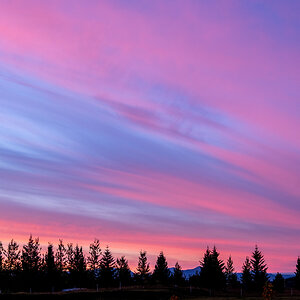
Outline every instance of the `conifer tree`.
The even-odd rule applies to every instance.
[[[66,249],[63,243],[63,240],[60,239],[59,242],[55,255],[55,261],[56,269],[61,273],[65,270],[67,261],[66,253]]]
[[[242,268],[242,283],[243,287],[247,290],[250,290],[252,287],[253,282],[251,270],[251,263],[249,257],[246,257],[245,261]]]
[[[279,292],[283,292],[284,290],[284,279],[282,275],[283,274],[277,273],[272,283],[275,291]]]
[[[7,251],[4,252],[5,257],[4,266],[5,270],[10,274],[19,270],[20,270],[20,264],[21,266],[20,259],[20,254],[19,245],[12,239],[8,245],[7,247]]]
[[[22,268],[23,280],[23,287],[26,288],[30,289],[32,292],[32,288],[39,287],[39,282],[41,278],[38,274],[42,265],[41,250],[41,248],[39,242],[39,238],[37,238],[33,239],[31,234],[28,241],[28,243],[23,246],[21,257]]]
[[[1,240],[0,243],[0,272],[1,274],[4,268],[4,251],[3,246]]]
[[[71,267],[70,272],[71,272],[71,276],[75,285],[80,287],[85,283],[86,267],[86,263],[82,248],[77,245],[76,245],[73,251],[71,263]]]
[[[185,282],[185,279],[183,275],[182,269],[178,262],[176,262],[174,270],[173,277],[172,275],[173,281],[175,286],[183,286]]]
[[[138,260],[138,266],[135,274],[138,282],[143,284],[144,283],[149,279],[150,273],[150,264],[148,263],[147,256],[147,252],[145,251],[140,251],[139,257]]]
[[[225,273],[227,284],[228,286],[233,288],[238,286],[238,282],[236,273],[234,272],[233,261],[230,254],[228,259],[224,271],[225,269]]]
[[[67,265],[66,263],[68,271],[71,272],[73,270],[74,266],[74,254],[73,243],[69,243],[67,244],[66,255],[66,259]]]
[[[41,250],[39,242],[39,238],[33,239],[31,234],[29,240],[27,244],[23,246],[22,254],[21,256],[22,268],[24,272],[37,272],[41,266],[42,259],[41,258],[41,254],[40,252]]]
[[[224,270],[225,266],[223,261],[219,258],[219,252],[217,251],[215,245],[212,251],[207,247],[207,249],[205,253],[202,261],[200,261],[200,265],[201,269],[200,277],[201,285],[210,289],[213,291],[216,289],[220,289],[224,287],[225,287],[226,281]]]
[[[256,244],[254,252],[252,253],[251,264],[251,269],[253,277],[253,281],[254,289],[261,292],[266,282],[268,281],[267,268],[264,257],[261,251],[258,250],[258,246]]]
[[[1,240],[0,243],[0,289],[1,291],[4,285],[5,285],[4,278],[4,251],[3,246]]]
[[[45,256],[45,270],[48,288],[51,288],[51,290],[54,290],[54,286],[56,282],[57,271],[55,263],[55,260],[53,246],[52,244],[49,244]]]
[[[300,257],[298,257],[296,266],[295,277],[295,287],[300,290]]]
[[[78,273],[84,273],[86,270],[86,263],[85,258],[84,256],[82,247],[79,247],[77,244],[74,249],[73,261],[72,270]]]
[[[54,254],[53,245],[51,244],[49,244],[47,249],[47,253],[45,255],[45,268],[46,272],[50,274],[55,272],[56,268]]]
[[[101,252],[100,243],[98,239],[95,239],[93,243],[90,244],[89,251],[89,256],[87,260],[89,269],[94,272],[96,270],[100,268],[101,254]]]
[[[161,284],[167,284],[169,280],[170,273],[169,271],[167,262],[165,257],[162,251],[161,251],[157,258],[157,259],[153,274],[153,279],[157,282]]]
[[[100,263],[100,279],[102,286],[107,287],[112,286],[114,285],[115,267],[115,260],[108,246],[107,246],[102,256]]]
[[[117,259],[117,269],[118,277],[120,284],[120,286],[125,286],[130,284],[131,280],[131,272],[128,265],[128,260],[125,259],[125,256],[123,256],[119,259]]]

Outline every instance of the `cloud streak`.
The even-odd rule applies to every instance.
[[[178,258],[188,268],[197,263],[206,244],[216,244],[227,255],[231,252],[239,268],[245,256],[249,254],[256,242],[265,249],[272,271],[292,271],[299,249],[300,173],[299,96],[298,21],[295,11],[300,5],[291,1],[283,7],[281,2],[190,2],[129,1],[126,6],[122,1],[85,2],[55,1],[46,4],[36,1],[14,2],[3,1],[0,13],[0,122],[0,208],[7,216],[1,219],[1,238],[7,240],[13,235],[23,240],[30,231],[38,235],[45,231],[45,238],[54,239],[60,231],[66,239],[80,240],[87,246],[88,240],[98,236],[105,243],[111,243],[117,253],[126,252],[132,264],[140,248],[148,249],[152,259],[162,247],[170,256],[171,264]],[[289,244],[284,256],[277,251]]]

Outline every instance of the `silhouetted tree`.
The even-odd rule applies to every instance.
[[[128,264],[128,260],[125,259],[125,256],[123,256],[119,259],[117,259],[117,270],[118,278],[120,283],[120,287],[129,285],[131,282],[131,273]]]
[[[251,270],[251,263],[249,257],[246,257],[245,261],[242,267],[242,283],[243,287],[247,290],[250,290],[252,287],[253,282]]]
[[[29,240],[27,244],[23,246],[22,255],[21,254],[22,270],[25,272],[37,272],[39,269],[41,265],[41,254],[40,252],[41,250],[39,242],[39,238],[33,239],[31,234]]]
[[[21,270],[20,269],[21,264],[20,261],[20,254],[19,245],[12,239],[8,245],[7,249],[8,250],[4,252],[5,257],[4,268],[10,273]]]
[[[90,244],[89,251],[89,256],[87,260],[89,269],[93,271],[94,271],[100,268],[101,254],[101,252],[100,243],[98,239],[95,239],[93,243]]]
[[[172,276],[173,281],[174,285],[179,286],[183,286],[185,283],[185,279],[183,275],[182,269],[178,262],[176,262],[173,275]]]
[[[162,284],[167,284],[169,280],[170,273],[169,271],[167,262],[165,257],[162,251],[161,251],[157,258],[156,264],[154,270],[153,275],[152,275],[155,282]]]
[[[278,292],[283,292],[284,290],[284,280],[283,276],[279,273],[277,273],[272,283],[273,285],[274,290]]]
[[[45,256],[45,268],[46,282],[49,289],[50,287],[53,292],[57,279],[57,269],[56,269],[54,253],[53,246],[52,244],[49,244]]]
[[[3,246],[1,240],[0,243],[0,272],[2,272],[4,268],[4,251]]]
[[[89,255],[87,259],[87,262],[89,270],[89,276],[93,286],[98,282],[99,272],[100,267],[101,255],[100,241],[97,239],[95,239],[93,243],[90,244],[89,251]]]
[[[218,253],[215,246],[211,252],[207,246],[207,249],[205,253],[202,261],[200,261],[200,265],[201,269],[200,276],[201,285],[208,288],[213,292],[216,289],[220,289],[224,287],[225,287],[226,281],[225,275],[224,272],[224,267],[225,269],[224,262],[220,259],[219,258],[219,251]]]
[[[0,243],[0,290],[2,290],[6,283],[5,284],[4,275],[4,251],[3,246],[1,240]]]
[[[67,254],[68,260],[68,267],[70,274],[72,282],[75,286],[80,287],[81,287],[84,282],[85,284],[86,263],[82,248],[77,245],[76,245],[74,249],[72,243],[68,244]]]
[[[234,288],[238,286],[237,274],[234,272],[233,261],[230,254],[228,259],[224,271],[225,269],[225,273],[227,284],[228,286]]]
[[[261,292],[266,282],[268,281],[267,268],[264,258],[264,257],[261,251],[259,251],[257,246],[256,244],[254,252],[252,253],[251,264],[251,269],[253,277],[253,283],[254,289]]]
[[[300,290],[300,257],[298,257],[296,266],[295,277],[295,287]]]
[[[137,282],[143,284],[149,279],[150,273],[150,265],[147,260],[147,255],[146,251],[140,251],[138,262],[138,266],[135,274],[136,276]]]
[[[66,251],[66,249],[63,243],[63,240],[60,239],[59,242],[55,255],[55,261],[56,269],[60,272],[62,273],[65,270],[67,262]]]
[[[115,267],[115,260],[108,246],[107,246],[104,252],[100,262],[100,281],[102,286],[105,287],[113,286],[114,285]]]
[[[24,288],[25,287],[32,289],[30,288],[38,287],[39,285],[39,281],[40,277],[38,275],[38,271],[39,271],[42,264],[42,260],[40,251],[41,251],[40,245],[39,242],[39,238],[37,238],[33,239],[31,234],[28,241],[28,243],[23,246],[21,258],[23,277]]]

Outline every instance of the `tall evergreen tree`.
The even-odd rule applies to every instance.
[[[30,236],[27,244],[24,245],[22,250],[21,259],[23,275],[23,280],[24,288],[39,288],[39,282],[41,278],[38,275],[41,265],[42,267],[41,248],[39,242],[39,238],[37,238],[33,239],[31,234]]]
[[[12,273],[20,270],[20,264],[21,266],[20,259],[20,254],[19,245],[12,239],[8,245],[7,247],[7,251],[4,252],[5,258],[4,267],[7,272],[8,270],[8,273]]]
[[[298,257],[296,266],[295,277],[295,287],[300,290],[300,257]]]
[[[172,277],[174,285],[177,286],[183,286],[185,283],[185,279],[183,275],[182,269],[178,262],[176,262],[173,275]]]
[[[161,251],[157,258],[157,259],[153,274],[153,279],[158,283],[163,284],[167,284],[169,280],[170,274],[168,267],[168,264],[166,258],[163,253],[162,251]]]
[[[80,287],[85,283],[86,275],[86,263],[82,247],[80,247],[77,245],[76,245],[73,251],[73,258],[70,272],[74,283],[75,283],[75,285]]]
[[[4,274],[4,251],[3,246],[1,240],[0,243],[0,292],[5,285]]]
[[[1,274],[4,268],[4,250],[2,242],[0,240],[0,272]]]
[[[89,255],[87,259],[87,264],[89,271],[88,273],[90,278],[90,282],[93,287],[94,287],[97,282],[98,282],[100,269],[101,254],[102,254],[100,245],[100,241],[97,239],[96,239],[90,244],[89,251]]]
[[[246,257],[246,259],[243,265],[242,270],[242,283],[243,287],[247,290],[250,290],[252,288],[253,282],[251,270],[251,263],[249,257]]]
[[[101,254],[100,241],[97,239],[95,239],[93,243],[90,244],[89,251],[89,256],[87,260],[89,269],[93,271],[94,271],[100,268]]]
[[[258,246],[256,244],[254,252],[252,253],[251,264],[251,268],[253,277],[253,281],[254,289],[258,291],[262,291],[263,288],[267,281],[268,281],[267,268],[264,257],[261,251],[258,250]]]
[[[225,267],[224,263],[219,257],[219,252],[217,251],[215,245],[212,251],[207,247],[207,249],[205,253],[202,261],[200,261],[200,265],[201,269],[200,277],[201,285],[208,288],[213,291],[216,289],[220,289],[224,287],[225,287],[226,282],[226,278],[224,273],[224,269]]]
[[[52,244],[49,244],[47,248],[47,251],[45,255],[45,272],[48,288],[50,288],[53,292],[57,279],[57,271],[55,261],[53,246]]]
[[[145,251],[140,251],[138,261],[138,266],[135,273],[138,283],[142,283],[143,284],[149,279],[150,275],[150,265],[148,262],[147,256],[147,252]]]
[[[67,244],[66,255],[66,262],[67,268],[69,272],[73,272],[72,271],[74,267],[74,254],[73,243],[69,243]]]
[[[46,273],[51,274],[55,272],[56,270],[55,260],[54,255],[53,245],[51,244],[49,244],[47,249],[47,253],[45,255],[45,269]]]
[[[67,258],[67,264],[71,279],[73,285],[77,287],[81,287],[84,282],[85,284],[86,263],[82,248],[77,245],[74,248],[72,243],[68,243],[67,246],[66,254]]]
[[[66,251],[66,249],[63,243],[63,240],[60,239],[59,242],[55,255],[55,261],[56,269],[61,273],[65,270],[67,262]]]
[[[39,238],[33,239],[31,234],[29,240],[27,244],[23,246],[22,254],[21,256],[22,268],[24,272],[37,272],[39,269],[41,265],[42,260],[41,257],[41,250],[39,242]]]
[[[102,286],[107,287],[112,286],[114,285],[115,273],[115,260],[108,246],[107,246],[102,256],[100,263],[100,281]]]
[[[233,261],[230,255],[226,263],[225,269],[225,273],[227,284],[230,287],[234,288],[238,286],[237,274],[234,271]]]
[[[125,259],[125,256],[123,256],[119,259],[117,259],[117,271],[118,277],[120,284],[120,286],[126,286],[130,284],[131,282],[131,272],[129,268],[128,262],[129,261]]]

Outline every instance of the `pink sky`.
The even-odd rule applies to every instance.
[[[171,267],[177,260],[185,268],[196,267],[207,245],[216,245],[225,260],[231,253],[237,271],[257,243],[265,255],[270,271],[293,272],[300,249],[300,186],[299,17],[299,3],[295,1],[125,1],[45,1],[2,1],[0,12],[0,163],[0,239],[5,243],[13,237],[23,244],[31,233],[40,237],[42,244],[57,243],[59,238],[83,244],[86,248],[95,237],[99,238],[103,248],[108,244],[117,256],[125,253],[134,269],[140,249],[147,249],[152,265],[159,250],[164,250]]]

